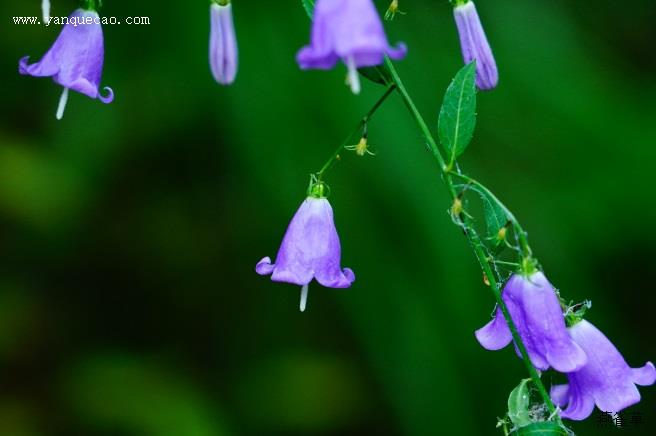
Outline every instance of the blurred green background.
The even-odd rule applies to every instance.
[[[58,27],[12,25],[11,16],[40,15],[39,1],[3,1],[0,5],[0,289],[0,435],[492,435],[509,393],[526,371],[511,349],[487,353],[477,343],[472,332],[486,323],[495,304],[464,238],[447,215],[448,198],[432,160],[399,98],[393,96],[368,127],[376,158],[347,155],[328,177],[345,266],[353,268],[358,278],[350,290],[333,290],[311,285],[307,312],[298,313],[298,288],[255,275],[253,266],[261,257],[275,255],[287,223],[303,199],[310,172],[317,170],[383,90],[368,81],[357,98],[343,85],[345,70],[301,72],[294,63],[295,52],[309,40],[309,22],[298,1],[233,1],[240,51],[240,71],[235,85],[226,89],[213,82],[207,60],[209,21],[207,2],[128,1],[106,0],[102,16],[151,16],[151,26],[105,26],[106,57],[103,84],[114,88],[116,100],[108,106],[73,93],[61,123],[54,116],[61,89],[50,80],[17,75],[18,58],[28,54],[37,61],[58,35]],[[479,95],[478,124],[474,142],[461,162],[468,172],[489,185],[529,229],[532,245],[552,282],[571,300],[593,299],[589,320],[605,332],[634,367],[656,357],[653,322],[655,253],[656,85],[656,6],[652,0],[576,2],[563,0],[478,0],[477,5],[499,64],[501,82],[494,92]],[[400,0],[404,14],[386,25],[390,42],[406,41],[410,54],[397,68],[433,129],[444,90],[462,62],[448,1]],[[656,389],[642,387],[643,401],[628,412],[642,412],[643,424],[626,430],[636,434],[654,434]],[[580,434],[615,434],[596,426],[594,417],[571,426]],[[52,0],[54,15],[67,15],[78,5],[73,0]],[[376,1],[382,14],[389,2]]]

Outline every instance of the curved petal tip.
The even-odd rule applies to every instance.
[[[274,270],[276,265],[272,263],[270,257],[267,256],[260,260],[257,264],[255,269],[258,275],[267,275],[271,274]]]
[[[103,90],[107,92],[107,96],[103,96],[99,91],[98,96],[99,100],[104,103],[107,104],[111,103],[114,99],[114,93],[111,87],[104,87]]]

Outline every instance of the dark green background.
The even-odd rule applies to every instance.
[[[307,313],[298,313],[298,288],[255,275],[254,264],[265,255],[274,256],[289,219],[303,199],[309,173],[318,169],[383,90],[368,82],[357,98],[343,85],[345,70],[300,72],[294,54],[308,39],[309,22],[298,1],[233,1],[240,51],[240,70],[234,87],[222,88],[211,79],[207,57],[209,21],[207,1],[106,1],[103,16],[151,16],[151,26],[107,26],[104,84],[113,87],[117,98],[109,106],[72,93],[63,121],[53,118],[61,89],[50,80],[18,76],[17,60],[28,53],[37,61],[60,29],[12,24],[11,16],[40,15],[39,1],[2,1],[0,14],[0,435],[491,435],[511,389],[527,373],[510,348],[492,353],[480,348],[472,333],[489,319],[494,303],[465,240],[447,215],[448,198],[432,160],[400,100],[394,95],[370,125],[370,142],[378,156],[357,159],[349,153],[328,177],[345,266],[353,267],[358,279],[348,291],[311,286]],[[477,4],[498,61],[501,79],[498,89],[480,96],[475,140],[461,162],[468,172],[488,184],[519,217],[549,278],[568,300],[593,299],[589,320],[605,332],[634,367],[656,358],[654,319],[656,100],[656,7],[652,1],[480,0]],[[385,25],[391,42],[406,41],[410,52],[397,68],[434,129],[443,92],[462,62],[448,1],[400,0],[406,14]],[[643,413],[643,424],[626,430],[647,435],[656,425],[656,389],[642,387],[643,402],[627,411]],[[77,5],[72,0],[52,0],[54,15],[68,15]],[[580,434],[602,434],[592,418],[572,426]]]

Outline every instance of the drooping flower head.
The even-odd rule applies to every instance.
[[[566,407],[561,414],[562,417],[574,420],[583,420],[591,414],[595,405],[603,412],[616,413],[640,401],[640,394],[635,385],[647,386],[656,383],[656,369],[652,363],[648,361],[642,368],[631,368],[613,344],[597,328],[587,321],[583,320],[569,328],[569,332],[572,338],[585,352],[588,356],[588,363],[577,371],[567,374],[569,384],[553,386],[551,390],[553,401],[560,407]]]
[[[497,66],[488,41],[479,18],[474,2],[465,0],[456,0],[454,10],[454,15],[459,35],[462,53],[465,64],[469,64],[476,59],[476,81],[477,87],[481,90],[489,90],[495,88],[498,82],[498,73]]]
[[[331,69],[340,60],[347,66],[349,83],[353,92],[359,94],[360,86],[357,69],[363,67],[369,67],[383,64],[385,54],[393,59],[400,59],[404,57],[407,51],[404,44],[399,44],[396,48],[390,47],[385,34],[381,20],[371,0],[317,0],[314,10],[310,45],[302,48],[297,55],[297,62],[302,69]]]
[[[38,63],[28,64],[29,56],[23,57],[19,63],[19,73],[36,77],[51,77],[58,84],[64,87],[57,112],[57,118],[61,120],[67,100],[69,88],[92,98],[97,98],[104,103],[111,103],[114,97],[112,89],[108,87],[103,88],[109,93],[104,97],[99,91],[99,85],[101,80],[104,58],[104,44],[101,23],[98,13],[93,10],[78,9],[69,16],[66,24],[53,45]]]
[[[210,9],[211,21],[210,36],[209,57],[212,74],[218,83],[224,85],[229,85],[233,83],[235,79],[238,67],[238,51],[230,0],[213,0]]]
[[[333,211],[327,199],[308,196],[304,201],[292,219],[287,229],[276,257],[274,264],[269,257],[263,258],[256,266],[256,272],[261,275],[271,275],[271,280],[279,282],[285,282],[302,286],[300,310],[304,311],[306,302],[308,285],[314,278],[323,286],[333,288],[348,288],[355,279],[353,271],[348,268],[341,269],[341,248],[339,238],[333,220]]]
[[[569,337],[559,300],[552,286],[541,271],[529,275],[515,274],[507,282],[502,293],[503,300],[526,348],[532,364],[540,370],[546,370],[551,366],[560,372],[569,372],[581,368],[587,361],[586,353]],[[497,350],[503,348],[511,342],[512,338],[509,328],[499,307],[496,312],[494,319],[475,333],[480,345],[489,350]]]

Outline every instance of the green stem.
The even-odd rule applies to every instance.
[[[473,227],[469,224],[469,220],[466,214],[461,214],[460,218],[465,234],[473,249],[477,259],[490,284],[491,289],[511,332],[513,339],[519,350],[527,370],[550,413],[554,413],[556,409],[540,378],[539,374],[531,362],[524,344],[501,296],[501,292],[494,273],[492,262],[488,257],[482,241]],[[440,171],[453,201],[458,198],[451,175],[460,176],[460,174],[447,172],[444,158],[426,123],[403,84],[391,60],[386,56],[385,63],[391,73],[392,79],[399,93],[414,119],[431,150],[435,159],[439,165]],[[519,227],[520,238],[525,238],[525,232]],[[526,241],[526,248],[531,252]],[[509,217],[514,217],[510,212]],[[505,211],[509,212],[506,207]]]
[[[391,94],[395,89],[397,87],[393,84],[388,87],[385,93],[381,96],[371,108],[359,122],[354,130],[334,152],[319,171],[316,174],[318,182],[321,181],[325,173],[333,166],[342,150],[348,145],[349,145],[352,137],[361,131],[362,128],[368,123],[371,118]]]
[[[481,191],[487,195],[499,205],[508,219],[512,224],[518,236],[523,256],[529,258],[533,255],[527,239],[527,232],[522,227],[514,215],[486,186],[474,179],[464,174],[457,172],[450,172],[454,176],[460,178],[469,184],[477,187]]]

